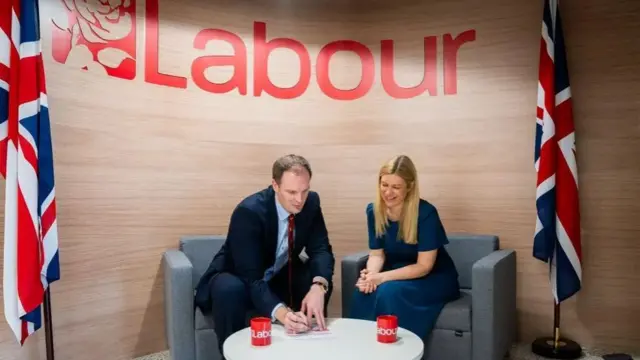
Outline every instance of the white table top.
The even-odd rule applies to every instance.
[[[327,326],[331,333],[325,337],[302,339],[291,338],[285,334],[283,325],[272,324],[272,345],[261,347],[255,347],[251,345],[250,328],[248,327],[235,333],[228,338],[223,345],[223,352],[227,360],[263,360],[276,359],[280,360],[293,359],[318,360],[352,360],[356,359],[379,360],[420,360],[423,354],[424,348],[423,341],[413,333],[403,328],[398,328],[398,340],[392,344],[377,343],[376,322],[341,318],[333,319],[327,319]]]

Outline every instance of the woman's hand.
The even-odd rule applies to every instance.
[[[356,287],[362,292],[366,294],[372,293],[372,292],[376,290],[376,287],[371,283],[370,282],[360,278],[356,284]]]
[[[384,276],[380,273],[373,273],[369,272],[365,269],[366,270],[361,271],[360,277],[357,282],[356,286],[361,292],[369,294],[376,290],[378,286],[384,282]]]
[[[359,279],[364,280],[365,280],[366,275],[369,274],[369,270],[365,268],[366,269],[364,269],[360,271],[360,275]]]
[[[365,281],[370,283],[374,286],[376,287],[380,285],[384,282],[384,278],[383,273],[369,273],[365,275]]]

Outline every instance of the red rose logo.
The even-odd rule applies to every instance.
[[[136,48],[135,0],[61,0],[63,7],[57,12],[52,20],[53,24],[53,58],[60,63],[94,72],[126,79],[134,79],[136,72],[135,67]]]

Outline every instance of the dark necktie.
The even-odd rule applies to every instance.
[[[292,290],[292,256],[294,240],[294,215],[289,215],[288,222],[288,280],[289,286],[289,306],[293,309]]]

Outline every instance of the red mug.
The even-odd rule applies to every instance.
[[[382,315],[377,318],[377,341],[383,343],[392,343],[396,342],[397,338],[398,322],[396,316],[392,315]]]
[[[264,317],[257,317],[251,319],[250,323],[251,337],[251,345],[256,346],[267,346],[271,344],[271,319]]]

